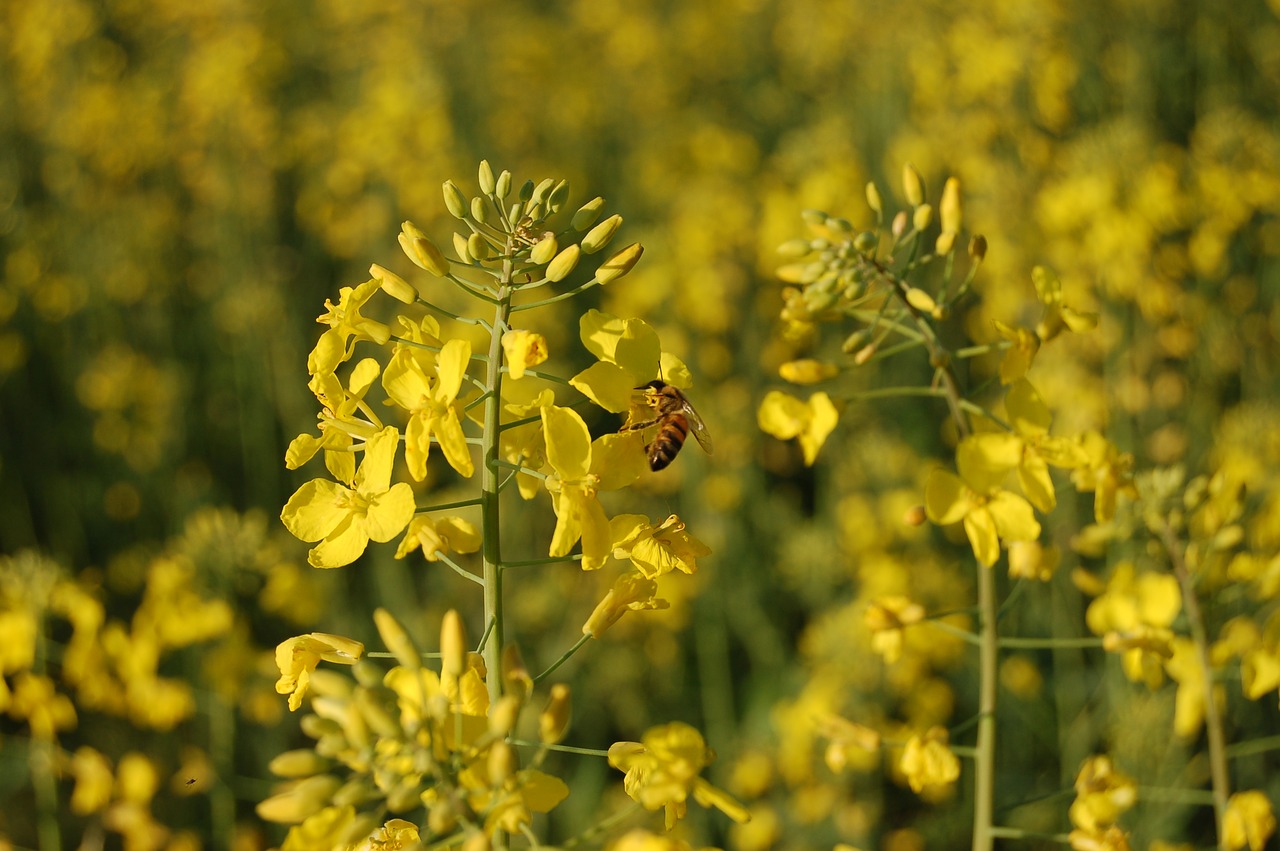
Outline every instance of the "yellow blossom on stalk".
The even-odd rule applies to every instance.
[[[876,730],[827,712],[816,721],[817,731],[829,741],[824,753],[824,762],[834,773],[840,773],[852,765],[856,770],[870,771],[879,764],[882,741],[881,736]]]
[[[397,428],[387,427],[367,441],[363,461],[354,476],[353,489],[326,479],[314,479],[300,487],[283,508],[281,519],[292,534],[304,541],[321,542],[308,553],[308,562],[315,567],[339,567],[351,563],[362,554],[371,540],[381,543],[391,540],[408,525],[415,512],[414,495],[409,484],[402,482],[391,485],[390,481],[398,437]]]
[[[784,363],[779,368],[779,374],[784,380],[796,384],[812,384],[831,379],[840,373],[837,365],[833,363],[811,359],[801,359]]]
[[[85,815],[99,811],[106,807],[111,798],[115,780],[111,764],[103,754],[91,747],[83,746],[76,750],[71,760],[71,772],[75,779],[75,784],[70,801],[70,811],[79,815]]]
[[[292,638],[280,643],[276,649],[276,663],[281,675],[275,685],[277,694],[288,694],[290,711],[297,711],[307,690],[312,673],[322,660],[340,664],[352,665],[362,657],[364,648],[362,643],[340,636],[323,633],[311,633]]]
[[[1081,333],[1093,330],[1097,326],[1099,319],[1098,314],[1077,311],[1063,303],[1060,281],[1055,273],[1045,267],[1038,266],[1032,269],[1032,279],[1039,299],[1045,306],[1044,313],[1036,328],[1036,333],[1039,338],[1047,342],[1057,336],[1064,330]]]
[[[698,775],[714,758],[714,752],[707,748],[701,732],[679,721],[649,729],[639,742],[619,742],[609,747],[609,764],[625,773],[624,788],[629,797],[652,812],[663,807],[668,831],[685,814],[689,794],[701,805],[719,809],[739,824],[749,820],[747,809]]]
[[[827,393],[821,392],[811,395],[806,402],[782,392],[774,390],[767,393],[757,413],[759,428],[782,441],[798,437],[806,466],[812,466],[822,445],[838,423],[839,414]]]
[[[39,740],[53,741],[59,731],[74,729],[77,719],[75,708],[69,697],[58,692],[54,681],[46,676],[22,670],[13,679],[12,694],[6,710],[10,717],[26,721],[32,737]]]
[[[693,380],[684,363],[676,356],[662,351],[658,334],[641,319],[624,319],[596,310],[590,310],[581,317],[579,323],[580,340],[599,361],[571,378],[570,384],[603,408],[614,413],[629,411],[637,388],[660,375],[663,380],[679,388],[688,388]]]
[[[995,320],[995,326],[998,332],[1009,344],[998,368],[1002,384],[1009,384],[1025,376],[1028,371],[1041,344],[1038,337],[1026,329],[1010,326]]]
[[[469,521],[459,516],[447,516],[437,520],[426,515],[418,515],[411,520],[395,555],[398,560],[419,549],[428,562],[439,561],[439,553],[473,553],[479,550],[482,540],[479,530]]]
[[[899,762],[899,767],[914,792],[933,798],[946,791],[958,779],[960,771],[959,760],[949,746],[949,736],[944,728],[936,726],[929,729],[923,736],[913,735],[906,744]]]
[[[507,382],[503,384],[502,430],[499,439],[499,455],[506,461],[521,468],[516,474],[516,484],[522,498],[528,500],[534,499],[542,487],[543,480],[522,470],[539,470],[546,464],[546,443],[543,432],[540,409],[554,405],[554,392],[546,388],[534,391],[530,382],[519,383]],[[528,419],[533,420],[511,428],[510,423]]]
[[[355,460],[351,448],[354,436],[366,439],[377,433],[381,426],[364,400],[364,396],[378,376],[381,368],[379,363],[372,358],[364,358],[352,369],[348,387],[344,388],[340,379],[332,372],[313,375],[308,385],[322,406],[319,418],[320,438],[307,434],[300,435],[291,442],[286,452],[286,468],[297,469],[307,462],[321,449],[325,450],[325,466],[336,479],[347,482],[354,476]],[[363,412],[369,419],[359,419],[356,412]]]
[[[418,825],[403,819],[392,818],[379,827],[366,839],[352,847],[351,851],[403,851],[420,848],[419,841],[420,837]]]
[[[652,526],[645,516],[628,514],[615,516],[609,523],[614,558],[629,558],[634,566],[647,578],[653,579],[675,570],[692,575],[697,569],[697,559],[711,554],[711,549],[685,531],[685,523],[673,514],[657,526]]]
[[[461,424],[461,405],[456,401],[472,354],[469,341],[455,339],[444,344],[435,362],[436,380],[430,381],[418,361],[407,348],[393,356],[383,375],[383,386],[392,402],[411,414],[405,436],[405,461],[414,480],[421,481],[426,477],[426,464],[433,436],[448,462],[461,476],[470,477],[474,472],[474,466]]]
[[[1076,798],[1070,807],[1068,815],[1073,825],[1087,834],[1099,835],[1116,823],[1120,816],[1134,805],[1137,799],[1137,789],[1133,780],[1115,768],[1110,757],[1102,754],[1085,759],[1075,781]]]
[[[355,287],[341,287],[338,306],[326,298],[325,307],[327,312],[319,317],[317,322],[331,326],[320,337],[308,358],[308,372],[313,375],[333,372],[336,367],[351,356],[356,340],[370,340],[379,345],[385,344],[390,338],[390,329],[383,323],[368,319],[361,315],[361,309],[381,287],[380,281],[372,279]]]
[[[925,611],[923,607],[902,596],[890,596],[871,602],[864,615],[864,621],[872,636],[871,641],[872,649],[883,657],[886,664],[893,664],[901,657],[905,628],[924,619]]]
[[[473,790],[468,799],[473,811],[486,813],[484,831],[488,836],[499,830],[509,833],[518,833],[532,822],[533,813],[547,813],[569,796],[569,787],[559,778],[534,769],[520,770],[505,778],[495,777],[491,768],[488,776],[464,774],[462,779],[469,780]]]
[[[1223,823],[1223,842],[1228,851],[1236,851],[1247,846],[1252,851],[1261,851],[1276,828],[1276,819],[1269,799],[1264,791],[1250,790],[1233,794],[1229,799]]]
[[[510,377],[516,380],[523,378],[526,369],[536,366],[546,361],[549,355],[546,339],[543,335],[526,330],[512,330],[505,333],[501,340]]]
[[[1024,377],[1012,383],[1006,394],[1005,408],[1015,436],[1021,442],[1021,456],[1016,467],[1019,484],[1026,498],[1039,510],[1046,513],[1051,512],[1056,505],[1056,495],[1048,469],[1049,465],[1065,468],[1077,467],[1084,459],[1078,445],[1068,439],[1049,436],[1049,431],[1052,415],[1035,388]]]
[[[1245,651],[1241,659],[1241,685],[1245,697],[1251,700],[1255,700],[1280,687],[1280,654],[1277,654],[1274,648],[1267,646],[1258,646]]]
[[[976,558],[985,566],[992,566],[1000,555],[1000,541],[1024,541],[1038,539],[1041,529],[1031,505],[1022,497],[999,487],[1002,481],[1021,459],[1021,443],[1015,435],[984,433],[965,438],[957,449],[957,475],[940,469],[934,471],[927,482],[925,498],[926,511],[931,521],[942,526],[962,521]]]
[[[1148,571],[1138,576],[1132,562],[1120,562],[1115,568],[1103,594],[1091,602],[1086,612],[1086,623],[1095,635],[1103,636],[1108,651],[1122,653],[1122,667],[1131,681],[1147,683],[1153,689],[1163,682],[1163,665],[1173,654],[1171,625],[1181,610],[1181,592],[1176,579],[1166,574]]]
[[[1176,637],[1172,640],[1170,657],[1165,663],[1165,668],[1170,677],[1178,684],[1175,699],[1174,733],[1185,738],[1193,736],[1198,733],[1203,722],[1205,711],[1205,671],[1198,648],[1190,638]]]
[[[583,634],[596,638],[616,622],[628,611],[664,609],[669,607],[668,601],[656,597],[657,591],[657,583],[638,572],[629,572],[619,577],[611,589],[593,611],[583,627]]]
[[[34,663],[36,652],[36,642],[39,628],[35,612],[30,609],[15,609],[0,612],[0,675],[8,675],[20,671],[30,669]]]
[[[643,470],[644,455],[637,448],[638,433],[610,434],[592,442],[586,424],[574,410],[549,405],[541,410],[548,462],[556,474],[546,480],[546,487],[552,495],[557,521],[549,552],[552,557],[567,555],[578,541],[582,541],[582,569],[591,570],[604,566],[612,546],[609,531],[609,521],[597,497],[599,491],[624,487],[637,479]]]
[[[1133,497],[1136,493],[1131,474],[1135,459],[1130,453],[1121,453],[1117,447],[1095,430],[1078,437],[1081,462],[1072,472],[1072,480],[1080,492],[1095,492],[1095,518],[1098,523],[1105,523],[1114,518],[1119,493]]]

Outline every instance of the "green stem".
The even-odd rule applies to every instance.
[[[556,670],[569,659],[591,639],[591,636],[584,634],[579,640],[556,661],[540,674],[533,678],[534,685],[540,682]]]
[[[1183,608],[1186,615],[1202,676],[1203,687],[1204,721],[1207,737],[1213,803],[1219,848],[1225,850],[1224,822],[1228,801],[1230,786],[1227,764],[1225,737],[1220,709],[1214,697],[1213,670],[1209,655],[1209,643],[1202,613],[1196,593],[1194,578],[1184,558],[1180,542],[1171,526],[1166,521],[1158,531],[1161,542],[1167,553],[1181,589]]]
[[[501,410],[502,354],[501,339],[507,327],[511,309],[511,295],[510,282],[513,270],[513,263],[508,258],[503,265],[503,276],[498,291],[497,304],[493,321],[485,383],[490,394],[485,404],[481,480],[481,507],[483,530],[483,609],[489,635],[483,650],[483,658],[488,671],[487,684],[491,704],[501,698],[501,653],[505,642],[502,607],[502,581],[500,535],[500,479],[499,446]]]
[[[979,637],[979,663],[978,728],[974,759],[975,775],[973,841],[972,848],[976,851],[991,851],[994,843],[993,825],[994,805],[995,731],[997,700],[999,638],[998,632],[996,591],[994,569],[978,565],[978,603],[981,614],[981,623]]]
[[[593,278],[576,288],[548,298],[516,306],[511,310],[515,312],[529,310],[546,306],[557,302],[575,297],[590,288],[600,283],[593,277]]]
[[[32,783],[36,800],[37,837],[40,851],[57,851],[61,848],[60,829],[58,818],[59,807],[55,769],[55,743],[42,739],[32,739],[29,752],[29,761]]]

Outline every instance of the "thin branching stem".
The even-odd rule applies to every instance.
[[[591,639],[592,636],[585,634],[558,659],[554,663],[541,673],[533,678],[535,685],[540,682],[556,670],[566,662]]]

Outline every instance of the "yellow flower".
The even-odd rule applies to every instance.
[[[1233,794],[1229,799],[1223,825],[1223,842],[1228,851],[1236,851],[1247,845],[1251,851],[1262,851],[1276,827],[1276,820],[1268,797],[1263,791],[1250,790]]]
[[[23,671],[14,676],[12,693],[7,712],[13,718],[26,720],[33,738],[49,741],[56,739],[58,731],[75,728],[77,720],[76,711],[69,697],[59,693],[53,680],[43,675]]]
[[[7,675],[31,668],[35,660],[38,625],[35,612],[30,609],[14,610],[0,612],[0,674]]]
[[[331,326],[321,336],[308,358],[308,372],[313,375],[333,372],[336,366],[351,357],[355,340],[370,340],[379,345],[385,344],[390,338],[390,330],[385,324],[363,317],[359,311],[380,288],[380,282],[374,279],[354,287],[341,287],[339,305],[334,305],[326,298],[325,307],[327,312],[319,317],[317,322]]]
[[[944,470],[935,470],[927,481],[925,502],[927,515],[935,524],[946,525],[962,521],[976,558],[985,566],[992,566],[1000,555],[1000,541],[1026,541],[1038,539],[1040,528],[1031,505],[1022,497],[1001,488],[1000,483],[1021,458],[1021,443],[1015,435],[984,433],[965,438],[957,449],[957,475]]]
[[[1040,339],[1025,329],[1010,326],[995,320],[996,331],[1010,344],[998,367],[1002,384],[1009,384],[1023,377],[1029,369],[1040,346]]]
[[[606,596],[595,608],[583,627],[583,634],[597,638],[606,630],[615,623],[628,611],[664,609],[669,605],[667,601],[656,597],[657,583],[637,572],[630,572],[620,576]]]
[[[1035,388],[1024,378],[1016,381],[1009,387],[1005,400],[1006,411],[1022,449],[1017,468],[1018,480],[1024,494],[1035,507],[1046,514],[1056,507],[1056,497],[1053,484],[1048,471],[1048,465],[1071,469],[1083,463],[1084,457],[1077,444],[1066,439],[1049,436],[1049,431],[1052,415]]]
[[[71,760],[71,772],[75,779],[75,786],[70,799],[71,811],[79,815],[85,815],[99,811],[106,807],[110,800],[115,780],[111,765],[105,756],[91,747],[83,746],[76,750]]]
[[[544,363],[549,357],[547,342],[543,335],[526,330],[509,330],[502,336],[501,343],[504,350],[509,374],[512,379],[518,380],[522,378],[526,369]]]
[[[1073,825],[1088,834],[1100,834],[1115,823],[1122,814],[1133,806],[1137,799],[1136,785],[1131,778],[1115,769],[1110,757],[1103,755],[1089,757],[1084,761],[1075,781],[1076,799],[1071,805],[1068,815]]]
[[[364,396],[382,369],[377,361],[366,357],[352,369],[348,388],[343,386],[341,380],[332,372],[313,375],[308,385],[322,406],[319,418],[320,438],[307,434],[300,435],[291,442],[286,452],[286,468],[297,469],[308,461],[321,449],[325,450],[325,466],[335,478],[342,481],[349,481],[354,474],[355,462],[351,448],[354,436],[366,440],[380,430],[380,424],[364,400]],[[357,412],[363,413],[367,419],[356,417]]]
[[[597,310],[590,310],[580,318],[580,340],[599,361],[572,378],[569,383],[600,406],[613,413],[622,413],[630,408],[635,389],[661,374],[662,379],[679,388],[688,388],[693,380],[682,360],[662,351],[658,334],[641,319],[622,319]]]
[[[1086,623],[1094,634],[1104,636],[1104,647],[1111,652],[1122,653],[1122,666],[1129,680],[1146,682],[1153,689],[1163,683],[1163,665],[1173,654],[1171,625],[1181,610],[1181,592],[1176,579],[1166,574],[1148,572],[1136,577],[1133,563],[1123,562],[1116,566],[1103,594],[1091,602],[1086,612]]]
[[[352,666],[362,656],[364,648],[362,643],[344,637],[322,633],[311,633],[291,638],[279,644],[276,649],[276,663],[281,675],[275,686],[277,694],[290,694],[289,705],[292,712],[299,708],[308,687],[311,675],[321,660]]]
[[[960,771],[959,760],[949,747],[947,731],[943,728],[935,726],[929,729],[924,736],[914,735],[907,742],[898,766],[907,779],[910,786],[917,794],[927,794],[932,797],[947,789],[958,779]]]
[[[461,423],[461,405],[456,401],[471,357],[471,346],[467,340],[451,340],[442,347],[435,364],[436,380],[430,382],[419,361],[408,348],[402,349],[393,356],[383,376],[383,386],[390,400],[410,414],[405,437],[405,459],[411,474],[416,481],[422,481],[426,475],[426,465],[433,436],[448,462],[461,476],[470,477],[475,471]]]
[[[1072,471],[1072,480],[1080,492],[1095,492],[1095,518],[1098,523],[1106,523],[1115,517],[1118,494],[1134,496],[1136,492],[1131,475],[1134,459],[1130,453],[1121,453],[1117,447],[1097,432],[1088,432],[1077,439],[1083,462]]]
[[[404,819],[392,818],[374,831],[368,838],[354,846],[350,851],[402,851],[402,849],[420,848],[419,840],[420,836],[418,826]]]
[[[782,440],[799,439],[806,466],[812,466],[816,460],[818,452],[838,423],[839,415],[829,396],[823,391],[810,396],[807,402],[776,390],[768,393],[762,402],[757,414],[759,427],[767,433]]]
[[[824,755],[824,762],[834,773],[841,773],[851,765],[856,769],[866,771],[873,770],[880,763],[881,736],[876,730],[827,712],[816,721],[816,728],[821,735],[829,740]]]
[[[531,823],[533,813],[547,813],[569,796],[569,787],[559,778],[534,769],[523,769],[502,780],[495,778],[477,778],[476,788],[468,800],[475,812],[487,812],[484,827],[488,835],[498,830],[516,834]],[[480,784],[497,782],[496,788]]]
[[[749,816],[745,808],[725,793],[703,780],[699,775],[715,756],[707,746],[700,732],[686,724],[674,722],[647,730],[641,742],[620,742],[610,746],[608,761],[614,767],[625,772],[624,789],[630,797],[650,811],[665,808],[666,826],[669,831],[684,814],[691,793],[699,804],[719,809],[739,823],[747,821]]]
[[[1080,333],[1089,331],[1096,327],[1099,319],[1098,314],[1077,311],[1063,303],[1060,282],[1055,273],[1045,267],[1037,266],[1032,271],[1032,277],[1039,299],[1045,306],[1044,313],[1036,328],[1036,333],[1039,338],[1047,342],[1055,337],[1064,330]]]
[[[542,479],[523,470],[540,470],[546,463],[546,443],[543,433],[540,410],[554,404],[554,392],[546,388],[537,391],[530,382],[519,383],[505,382],[502,386],[503,402],[501,419],[503,425],[499,439],[499,455],[506,461],[521,468],[516,474],[516,483],[521,496],[524,500],[532,500],[542,488]],[[523,420],[524,424],[511,427],[512,423]]]
[[[574,410],[549,405],[541,409],[548,461],[556,474],[545,481],[558,519],[548,554],[553,557],[567,555],[580,538],[582,542],[582,569],[591,570],[604,565],[611,549],[608,519],[597,497],[599,491],[623,487],[638,479],[643,469],[644,455],[634,445],[638,437],[635,433],[607,435],[592,443],[586,424]]]
[[[812,384],[827,380],[839,374],[839,367],[833,363],[811,359],[801,359],[784,363],[779,368],[779,374],[784,380],[796,384]]]
[[[469,521],[459,516],[448,516],[436,520],[426,515],[420,515],[412,519],[395,555],[398,560],[420,548],[427,561],[434,562],[439,560],[439,553],[472,553],[478,551],[482,542],[479,530]]]
[[[1069,835],[1069,844],[1074,851],[1130,851],[1127,833],[1115,825],[1095,831],[1072,830]]]
[[[685,524],[675,515],[671,515],[658,526],[651,526],[645,516],[628,514],[615,516],[609,524],[614,558],[629,558],[634,566],[647,578],[653,579],[675,570],[692,575],[697,569],[697,558],[712,554],[710,549],[685,531]]]
[[[872,649],[883,657],[886,663],[893,664],[900,658],[903,644],[905,628],[922,620],[925,614],[923,607],[902,596],[890,596],[871,602],[864,615],[865,624],[872,635]]]
[[[321,542],[309,552],[308,562],[316,567],[338,567],[351,563],[362,554],[371,540],[381,543],[391,540],[408,525],[415,512],[414,494],[408,483],[389,484],[399,434],[394,427],[388,427],[366,442],[364,460],[353,478],[354,489],[323,479],[314,479],[299,488],[284,507],[280,517],[290,532],[303,541]]]

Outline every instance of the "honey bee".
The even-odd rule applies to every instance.
[[[630,415],[620,431],[638,431],[657,426],[657,432],[645,450],[652,471],[657,472],[667,467],[674,459],[684,444],[691,430],[699,444],[709,455],[712,451],[711,438],[703,421],[681,390],[661,380],[654,380],[639,388]]]

